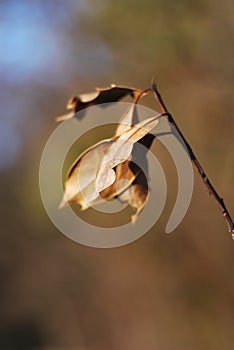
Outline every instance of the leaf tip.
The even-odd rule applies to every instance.
[[[66,207],[68,204],[67,199],[66,201],[65,197],[63,197],[59,205],[58,204],[58,209],[60,209]]]
[[[55,121],[58,122],[60,122],[70,119],[75,116],[74,112],[73,111],[66,114],[55,117]]]
[[[138,215],[137,214],[133,214],[132,216],[131,214],[131,223],[134,224],[135,224],[138,217]]]
[[[72,96],[68,101],[66,107],[68,110],[75,110],[76,106],[79,102],[80,101],[79,97],[75,96]]]

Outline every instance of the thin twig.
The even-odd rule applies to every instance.
[[[223,216],[227,225],[228,229],[232,234],[232,239],[234,239],[234,223],[225,205],[224,200],[220,197],[208,178],[206,174],[201,165],[197,159],[191,147],[183,135],[171,114],[170,114],[163,101],[162,98],[157,89],[155,82],[153,80],[152,85],[152,90],[155,97],[158,102],[161,109],[163,113],[166,113],[167,119],[175,128],[179,134],[186,146],[192,162],[198,171],[198,172],[209,192],[209,193],[214,199],[218,205],[219,208],[222,213]]]

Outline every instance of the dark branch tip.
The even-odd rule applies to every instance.
[[[154,78],[152,78],[151,83],[151,87],[154,92],[155,90],[156,92],[157,88]]]

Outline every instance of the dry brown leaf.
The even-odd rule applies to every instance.
[[[133,208],[137,210],[131,217],[131,221],[134,223],[146,204],[148,199],[148,193],[147,171],[148,169],[146,156],[141,163],[141,167],[132,161],[128,160],[122,163],[118,164],[115,170],[116,174],[116,179],[114,183],[100,193],[101,197],[105,200],[110,200],[117,197],[119,201],[123,203],[127,203]]]
[[[142,97],[152,92],[149,90],[140,90],[134,92],[134,99],[129,109],[127,109],[126,113],[124,113],[119,122],[119,124],[117,127],[114,135],[116,136],[120,136],[125,132],[129,130],[133,125],[138,123],[139,121],[136,108],[137,104]]]
[[[135,213],[131,216],[131,219],[132,223],[136,223],[135,222],[147,203],[148,197],[148,183],[147,178],[143,171],[139,168],[139,172],[136,178],[130,187],[125,191],[121,194],[118,197],[120,201],[124,203],[127,202],[132,208],[136,209]]]
[[[117,138],[112,144],[103,158],[101,164],[100,169],[97,174],[96,185],[96,191],[100,192],[112,184],[115,180],[115,171],[112,169],[129,158],[132,152],[134,144],[141,139],[153,129],[157,125],[158,121],[158,116],[154,117],[148,118],[131,127],[131,129],[127,131]]]
[[[82,110],[91,106],[107,103],[116,102],[128,95],[134,98],[138,94],[143,91],[138,89],[128,87],[116,86],[115,84],[111,84],[111,86],[106,88],[96,88],[96,91],[75,96],[70,99],[67,104],[67,108],[70,112],[61,116],[57,117],[55,120],[59,122],[69,119],[75,116],[75,114]],[[82,119],[85,113],[79,114],[79,119]]]
[[[147,149],[151,146],[154,136],[148,133],[156,126],[158,120],[158,116],[150,118],[133,126],[133,120],[136,121],[137,117],[135,108],[137,101],[146,93],[141,91],[135,95],[134,102],[128,110],[123,116],[113,138],[102,141],[86,150],[74,163],[69,172],[66,180],[64,197],[60,206],[64,205],[68,202],[75,202],[81,206],[81,210],[85,210],[92,205],[97,204],[105,200],[109,200],[116,197],[122,202],[129,202],[129,205],[136,209],[135,214],[130,218],[134,223],[138,216],[143,209],[148,199],[148,186],[146,177],[141,168],[130,160],[136,157],[138,158],[141,153],[143,161],[147,165],[146,155]],[[141,152],[137,151],[136,145],[140,143],[146,147],[146,151],[142,153],[142,146]]]
[[[100,192],[100,196],[105,200],[109,200],[113,198],[117,197],[130,187],[129,186],[133,183],[140,172],[139,167],[135,164],[130,161],[132,160],[128,160],[124,162],[117,165],[115,169],[116,177],[115,182]],[[125,181],[120,181],[122,180],[127,180]]]
[[[64,197],[60,205],[60,208],[68,202],[75,202],[81,205],[81,209],[86,209],[89,205],[91,203],[99,197],[99,193],[113,183],[114,183],[116,177],[115,172],[110,166],[109,168],[110,163],[115,166],[128,159],[131,155],[133,144],[143,137],[156,126],[158,120],[158,116],[147,119],[135,125],[129,130],[119,137],[114,137],[110,139],[102,141],[99,143],[93,146],[86,151],[76,160],[68,174],[67,181],[66,179]],[[109,164],[105,171],[103,164]],[[112,172],[110,179],[106,175],[106,174]],[[115,157],[112,163],[111,157]]]
[[[61,208],[67,203],[71,202],[75,202],[80,205],[82,210],[87,209],[87,201],[84,201],[84,196],[88,199],[88,203],[89,202],[96,198],[95,184],[96,182],[96,175],[100,167],[103,158],[111,144],[115,140],[108,139],[96,144],[85,151],[81,154],[73,164],[68,172],[67,177],[65,184],[65,189],[64,196],[60,205]],[[95,194],[95,198],[93,198],[93,194]]]
[[[111,141],[109,140],[104,140],[91,147],[82,153],[73,164],[68,172],[66,181],[65,186],[65,191],[63,199],[60,205],[61,208],[68,202],[75,202],[81,205],[81,209],[83,210],[87,208],[87,205],[84,201],[80,191],[88,197],[90,202],[93,193],[95,193],[95,183],[96,175],[101,164],[102,159],[106,153]],[[122,127],[118,126],[115,133],[115,137],[119,136],[120,130],[122,133],[130,129],[134,119],[135,111],[135,105],[143,93],[139,92],[134,99],[133,103],[121,119]],[[79,178],[79,184],[77,183]],[[89,192],[89,197],[88,194],[88,190]]]

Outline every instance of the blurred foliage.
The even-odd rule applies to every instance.
[[[234,176],[233,142],[234,114],[233,92],[234,58],[234,6],[232,0],[182,1],[157,0],[83,1],[2,0],[0,5],[1,35],[0,71],[2,78],[0,99],[2,107],[0,137],[1,223],[0,274],[1,282],[0,345],[1,349],[138,349],[209,350],[232,349],[234,345],[233,321],[234,307],[233,257],[234,247],[218,210],[205,191],[200,179],[195,175],[194,195],[188,214],[174,233],[165,236],[164,230],[176,192],[173,166],[157,143],[154,148],[163,164],[168,183],[168,192],[172,192],[162,216],[153,229],[141,239],[128,246],[107,250],[88,248],[72,242],[55,229],[43,209],[38,188],[38,168],[43,147],[56,126],[53,118],[65,111],[65,106],[69,96],[91,90],[96,86],[107,86],[111,83],[147,88],[153,75],[166,102],[218,190],[234,214],[233,194]]]

